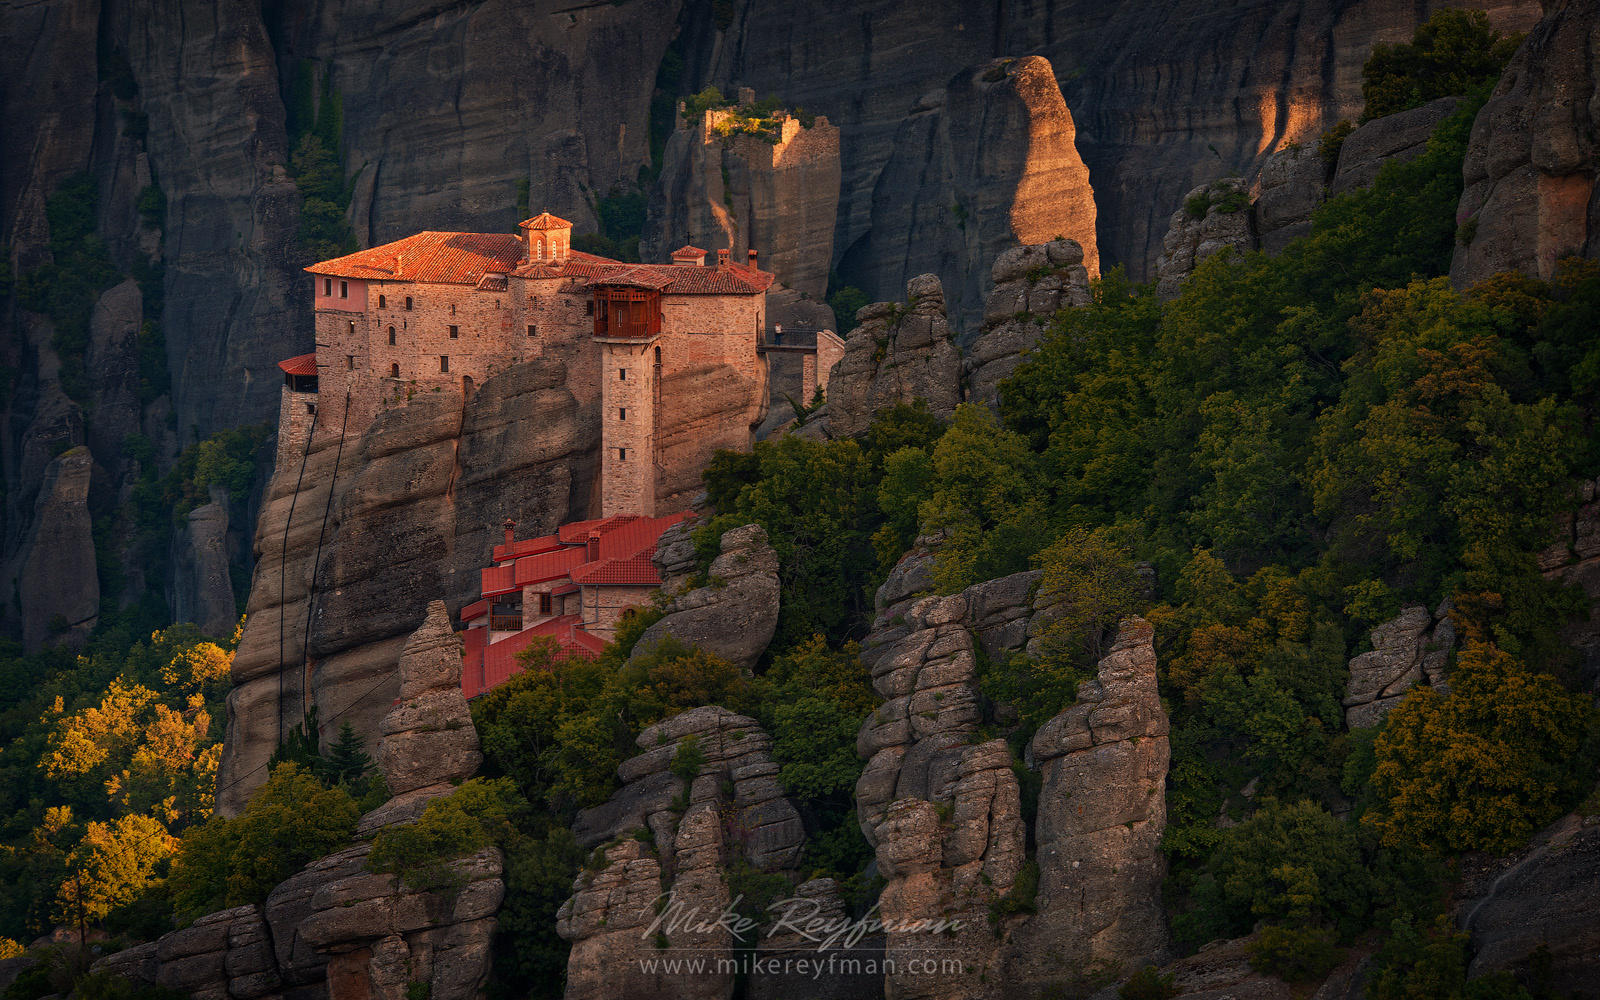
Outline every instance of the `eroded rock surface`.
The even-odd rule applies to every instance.
[[[1447,601],[1432,615],[1422,606],[1407,607],[1396,618],[1375,628],[1371,634],[1373,649],[1350,660],[1350,676],[1344,701],[1347,727],[1353,729],[1376,725],[1404,696],[1414,685],[1424,682],[1448,694],[1445,670],[1455,637],[1454,627],[1449,618],[1449,606]]]
[[[736,944],[729,929],[716,920],[733,899],[727,876],[730,865],[747,864],[762,872],[794,876],[805,837],[801,819],[777,783],[778,765],[771,760],[771,740],[753,720],[711,705],[685,712],[644,729],[636,741],[643,752],[617,768],[624,785],[606,804],[580,812],[573,830],[584,847],[602,846],[603,865],[578,875],[571,898],[559,910],[556,931],[571,943],[566,995],[571,1000],[617,997],[725,998],[732,994],[734,975],[715,966],[700,974],[654,968],[650,959],[699,953],[712,960],[730,957]],[[687,743],[705,758],[696,776],[685,776],[672,766]]]
[[[35,651],[48,642],[84,642],[98,621],[99,593],[89,502],[93,461],[88,448],[78,447],[66,451],[52,460],[45,469],[33,512],[33,535],[30,546],[22,555],[16,590],[22,611],[23,637],[26,648]]]
[[[844,355],[835,367],[828,382],[827,427],[835,438],[863,434],[879,410],[920,399],[925,400],[931,413],[947,419],[961,401],[960,383],[961,359],[946,313],[943,288],[937,275],[921,274],[907,282],[907,303],[874,303],[856,312],[857,326],[847,335]]]
[[[1247,251],[1254,248],[1249,194],[1244,183],[1237,178],[1223,178],[1191,190],[1171,217],[1168,231],[1162,243],[1162,253],[1156,267],[1157,293],[1163,299],[1177,298],[1183,283],[1202,262],[1226,248]]]
[[[479,596],[479,569],[498,540],[498,525],[509,518],[543,533],[587,514],[597,462],[598,431],[566,386],[561,363],[534,361],[487,379],[469,399],[458,393],[421,393],[410,404],[383,412],[360,437],[317,431],[305,456],[277,469],[267,489],[255,535],[256,565],[243,635],[233,663],[229,724],[219,782],[219,810],[234,813],[266,776],[265,761],[285,730],[301,721],[302,698],[307,692],[326,720],[337,715],[371,743],[399,688],[394,666],[432,599],[443,596],[447,608],[459,608]]]
[[[1600,11],[1588,0],[1556,0],[1513,57],[1496,88],[1474,122],[1462,170],[1466,185],[1457,209],[1457,222],[1471,238],[1457,242],[1450,274],[1456,287],[1467,287],[1499,271],[1514,270],[1548,278],[1561,257],[1574,254],[1600,256],[1600,202],[1594,199],[1600,164]]]
[[[1109,653],[1099,662],[1097,677],[1080,685],[1076,703],[1040,728],[1029,746],[1030,763],[1040,769],[1043,777],[1035,835],[1040,873],[1039,912],[1015,932],[1015,954],[1009,974],[1019,981],[1042,985],[1060,981],[1066,966],[1135,968],[1161,960],[1169,948],[1160,891],[1166,865],[1160,844],[1165,825],[1165,780],[1169,761],[1168,719],[1160,703],[1152,627],[1140,618],[1124,620]]]
[[[709,568],[710,584],[674,595],[668,603],[665,616],[650,626],[640,637],[634,648],[634,657],[648,655],[666,635],[715,654],[745,670],[754,667],[776,631],[779,608],[778,561],[762,526],[753,524],[731,529],[722,535],[720,552]],[[683,579],[675,570],[681,566],[683,531],[667,540],[667,548],[658,547],[656,560],[664,582]]]
[[[1037,344],[1058,309],[1088,305],[1090,300],[1089,275],[1083,261],[1083,249],[1072,240],[1062,239],[1043,244],[1011,248],[996,258],[990,272],[994,286],[985,304],[982,331],[967,348],[963,361],[968,399],[998,406],[999,384],[1015,370],[1024,352]]]
[[[401,796],[431,788],[441,792],[475,774],[483,759],[469,709],[461,687],[461,642],[453,630],[443,601],[430,601],[423,624],[409,637],[399,659],[397,702],[380,724],[381,740],[376,758],[391,795]]]

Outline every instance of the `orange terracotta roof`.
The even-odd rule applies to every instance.
[[[672,252],[670,256],[675,259],[681,257],[704,257],[708,252],[705,250],[687,244]]]
[[[624,284],[657,287],[663,294],[676,295],[714,294],[719,295],[755,294],[766,290],[774,282],[774,275],[746,265],[729,263],[711,267],[674,264],[650,264],[622,265],[612,270],[599,272],[590,279],[593,284]]]
[[[279,362],[279,366],[286,374],[298,376],[317,376],[316,359],[316,354],[313,352],[296,356]]]
[[[403,280],[428,283],[477,284],[485,274],[510,272],[523,260],[525,246],[516,235],[438,232],[427,231],[390,243],[309,266],[304,270],[320,275],[373,280]]]
[[[580,544],[586,542],[590,532],[606,528],[627,519],[634,519],[638,515],[614,515],[614,517],[573,522],[559,526],[557,536],[563,544]]]
[[[524,228],[536,230],[546,230],[568,228],[572,228],[572,223],[553,215],[546,211],[536,216],[519,223],[519,228]]]

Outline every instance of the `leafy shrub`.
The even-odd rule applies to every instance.
[[[1320,137],[1318,144],[1318,154],[1327,173],[1331,174],[1337,166],[1344,142],[1355,129],[1355,125],[1347,120],[1341,120]]]
[[[1122,1000],[1170,1000],[1180,992],[1175,984],[1175,973],[1162,974],[1155,966],[1145,966],[1139,970],[1125,983],[1119,988],[1118,997]]]
[[[679,742],[670,765],[670,771],[684,782],[691,782],[700,775],[706,761],[704,751],[700,748],[698,737],[691,734]]]
[[[1309,983],[1321,981],[1342,959],[1342,951],[1336,945],[1333,934],[1325,929],[1310,927],[1297,928],[1270,925],[1263,927],[1249,947],[1251,968],[1291,983]]]
[[[1363,122],[1419,106],[1441,97],[1467,95],[1492,87],[1523,38],[1520,34],[1502,36],[1490,26],[1487,14],[1481,11],[1439,10],[1418,28],[1410,43],[1375,46],[1363,69],[1363,93],[1366,103],[1362,118]]]

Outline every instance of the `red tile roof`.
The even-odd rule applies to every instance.
[[[560,647],[556,658],[562,660],[576,656],[590,658],[597,657],[605,643],[597,637],[583,631],[581,616],[572,615],[555,618],[491,644],[484,644],[489,630],[477,628],[462,633],[464,651],[461,684],[463,694],[468,698],[473,698],[505,682],[526,669],[515,657],[541,635],[555,638]]]
[[[656,547],[653,542],[647,549],[632,556],[624,558],[605,559],[584,565],[572,573],[573,581],[582,586],[660,586],[661,580],[652,559]]]
[[[481,599],[461,609],[460,620],[464,623],[487,615],[489,611],[489,599]]]
[[[706,250],[687,244],[672,252],[670,256],[675,259],[681,257],[703,257],[707,254]]]
[[[566,577],[586,560],[585,546],[567,546],[556,550],[519,558],[515,564],[515,584],[523,586]]]
[[[438,232],[426,231],[401,240],[309,266],[305,270],[315,274],[358,279],[395,280],[476,285],[486,273],[504,273],[512,271],[523,260],[525,245],[517,235]]]
[[[313,352],[296,356],[279,362],[279,366],[286,374],[298,376],[317,376],[316,359],[316,354]]]
[[[614,517],[574,522],[562,525],[558,529],[557,536],[563,544],[579,544],[585,542],[591,532],[608,530],[618,523],[637,518],[637,515],[614,515]]]
[[[536,216],[519,223],[519,227],[536,230],[546,230],[566,228],[571,229],[573,224],[546,211]]]
[[[520,265],[512,273],[523,278],[579,278],[598,285],[620,285],[652,288],[664,294],[694,295],[699,294],[755,294],[766,290],[774,282],[774,275],[744,264],[729,263],[712,266],[686,266],[682,264],[630,264],[573,251],[564,262],[531,262]]]
[[[513,541],[510,546],[502,545],[495,546],[492,553],[492,560],[497,563],[523,556],[553,550],[560,547],[561,543],[555,535],[546,535],[533,538]]]
[[[501,566],[482,568],[481,575],[482,588],[481,592],[483,597],[492,597],[511,592],[518,589],[514,578],[514,566]]]

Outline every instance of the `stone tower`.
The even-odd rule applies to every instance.
[[[601,517],[621,514],[655,516],[657,420],[662,368],[660,292],[646,279],[638,284],[608,284],[595,287],[593,340],[600,346],[602,412]]]

